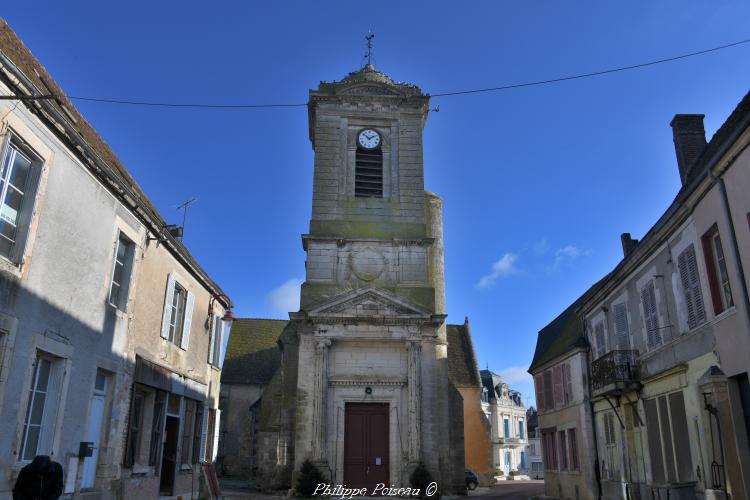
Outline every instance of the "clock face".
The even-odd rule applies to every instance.
[[[372,129],[365,129],[360,131],[358,135],[358,142],[361,147],[367,149],[374,149],[378,147],[381,143],[381,139],[380,134],[376,131]]]

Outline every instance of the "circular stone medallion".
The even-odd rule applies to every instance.
[[[381,253],[374,249],[368,247],[361,250],[351,253],[349,258],[351,271],[360,279],[364,281],[372,281],[376,279],[382,274],[385,269],[386,259]]]

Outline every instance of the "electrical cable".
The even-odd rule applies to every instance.
[[[599,71],[542,80],[512,84],[494,87],[448,92],[435,93],[430,95],[432,98],[492,92],[557,83],[637,69],[707,54],[745,44],[750,43],[750,38],[707,49],[675,56],[632,65],[617,67]],[[101,103],[161,107],[236,109],[299,107],[307,106],[307,103],[279,103],[257,104],[221,104],[199,103],[176,103],[141,101],[124,99],[115,99],[78,96],[68,96],[68,99]]]

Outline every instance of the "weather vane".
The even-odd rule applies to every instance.
[[[373,39],[375,35],[370,31],[368,31],[368,35],[365,37],[367,41],[367,53],[365,57],[367,57],[367,64],[368,66],[372,66],[372,39]]]

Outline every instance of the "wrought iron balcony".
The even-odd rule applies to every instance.
[[[602,356],[594,361],[591,366],[592,374],[592,387],[594,395],[618,395],[626,391],[637,389],[640,385],[640,371],[637,361],[638,351],[632,350],[613,350]]]
[[[497,439],[497,443],[500,444],[521,444],[526,443],[526,438],[512,437],[499,436]]]

